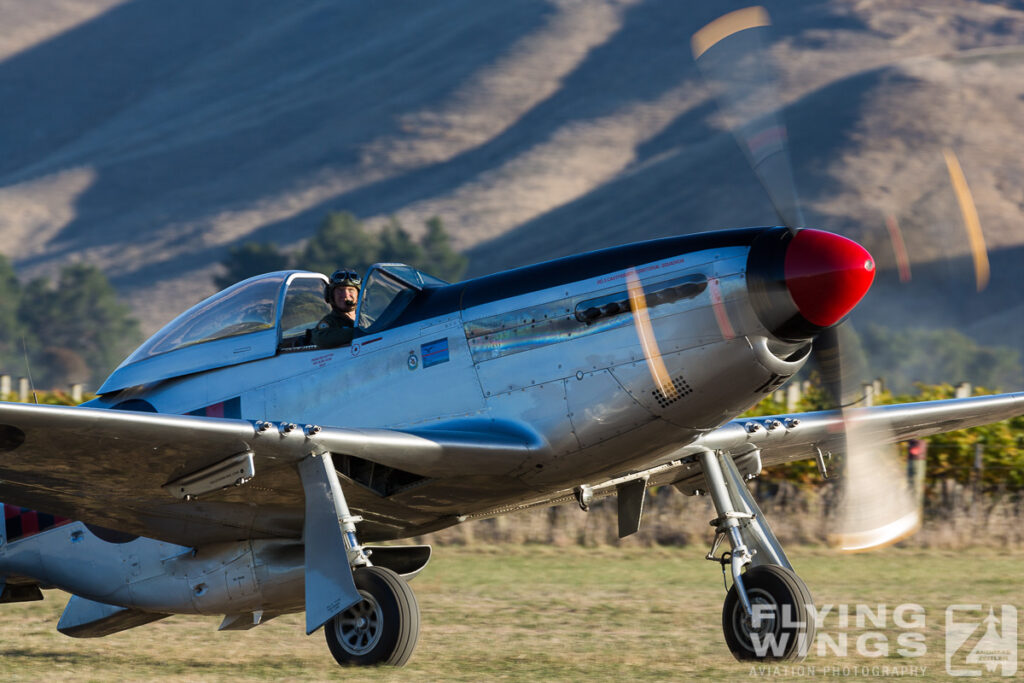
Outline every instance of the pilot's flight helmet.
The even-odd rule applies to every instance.
[[[355,271],[348,269],[337,269],[331,276],[329,282],[325,284],[324,291],[324,298],[326,302],[332,303],[332,295],[335,288],[341,286],[349,286],[361,289],[361,278]]]

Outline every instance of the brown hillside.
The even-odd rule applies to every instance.
[[[229,245],[257,238],[290,247],[309,236],[327,210],[345,209],[376,222],[394,214],[411,230],[432,214],[441,215],[480,273],[589,248],[680,232],[778,221],[733,141],[722,129],[689,53],[689,38],[698,27],[739,3],[662,0],[552,0],[359,3],[177,0],[0,0],[5,29],[0,47],[0,236],[5,250],[25,276],[49,274],[71,259],[87,259],[104,267],[151,331],[214,288],[211,280]],[[940,1],[779,2],[765,3],[771,15],[797,182],[809,223],[861,236],[883,264],[891,261],[884,216],[897,217],[919,263],[966,249],[958,209],[943,166],[942,147],[955,148],[973,189],[990,247],[1024,244],[1024,156],[1019,140],[1024,104],[1024,2]],[[936,294],[934,282],[900,290],[900,295],[935,309],[934,318],[987,333],[1000,327],[1016,274],[994,278],[988,298],[961,297],[963,268],[954,264],[942,278],[960,297]],[[883,278],[867,313],[903,319]]]

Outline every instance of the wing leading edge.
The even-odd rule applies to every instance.
[[[753,473],[758,464],[767,467],[789,462],[816,458],[818,450],[840,452],[844,446],[845,420],[856,420],[862,433],[895,442],[984,425],[1024,415],[1024,392],[988,396],[879,406],[846,411],[845,416],[837,410],[767,416],[734,420],[704,434],[672,453],[670,461],[592,484],[587,490],[595,499],[617,494],[633,482],[644,480],[646,486],[678,484],[683,490],[706,489],[696,454],[706,449],[728,451],[737,462],[741,473]],[[466,517],[476,519],[539,506],[577,501],[577,491],[565,489],[546,496],[539,496],[519,505],[502,507]],[[750,456],[759,454],[760,462]]]
[[[856,422],[858,429],[867,436],[894,442],[969,428],[1000,421],[1024,414],[1024,392],[979,397],[877,406],[846,411],[845,416],[838,411],[825,411],[735,420],[702,436],[694,445],[714,450],[744,451],[753,448],[760,449],[763,466],[768,466],[815,457],[815,449],[842,451],[846,421]]]
[[[296,464],[311,453],[333,452],[359,463],[398,472],[411,479],[445,477],[470,471],[480,475],[499,476],[516,468],[538,445],[526,434],[491,424],[486,432],[465,425],[457,429],[404,431],[381,429],[312,428],[299,425],[75,407],[0,403],[0,501],[56,514],[116,530],[185,545],[252,538],[301,537],[305,499]],[[431,523],[437,516],[392,503],[355,479],[341,477],[354,509],[372,503],[367,522],[377,518],[397,529]],[[198,480],[189,490],[208,488],[209,492],[187,501],[167,484]],[[252,471],[236,477],[246,483],[235,487],[230,468],[248,461]]]
[[[295,465],[312,452],[330,452],[420,478],[507,475],[542,445],[511,424],[465,425],[445,430],[408,430],[326,428],[317,430],[284,424],[71,407],[0,403],[0,501],[50,512],[118,530],[185,545],[250,538],[301,537],[304,497]],[[700,488],[701,473],[694,454],[705,449],[728,451],[749,470],[756,465],[755,451],[764,467],[817,456],[817,449],[839,451],[843,443],[844,416],[835,410],[734,420],[679,448],[668,461],[591,485],[594,497],[611,495],[642,479],[648,486],[670,484]],[[987,424],[1024,414],[1024,392],[991,396],[873,407],[847,412],[845,420],[857,420],[860,429],[897,441]],[[402,529],[424,528],[436,521],[438,515],[394,504],[353,477],[342,476],[353,507],[369,513],[367,522],[392,529],[389,537],[400,537]],[[254,474],[250,482],[186,501],[169,494],[165,485],[248,452],[252,454]],[[567,489],[464,516],[460,520],[497,515],[515,510],[575,500],[575,491]]]

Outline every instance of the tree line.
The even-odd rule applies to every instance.
[[[985,491],[1024,491],[1024,415],[1004,421],[963,430],[938,434],[924,439],[928,444],[926,474],[926,483],[929,488],[948,480],[964,485],[977,484]],[[955,388],[949,384],[918,384],[913,393],[895,393],[886,390],[873,396],[874,405],[880,405],[955,398]],[[766,481],[787,481],[804,486],[824,486],[814,460],[803,460],[774,468],[762,478]],[[834,408],[834,400],[815,375],[793,412],[807,412]],[[788,414],[786,406],[768,396],[744,415],[751,417]],[[977,386],[972,394],[979,397],[993,392]],[[982,469],[974,467],[979,448],[982,460]],[[900,455],[905,457],[906,453],[901,448]]]
[[[413,239],[396,218],[392,218],[377,232],[369,231],[362,221],[349,212],[329,212],[312,237],[300,248],[294,251],[282,251],[276,244],[269,242],[248,242],[229,248],[227,257],[221,262],[225,272],[215,277],[215,285],[223,288],[252,276],[277,270],[300,269],[329,274],[339,268],[349,268],[363,275],[373,263],[384,262],[404,263],[447,281],[456,282],[463,276],[468,264],[467,257],[455,250],[440,218],[435,216],[425,221],[425,231],[418,240]]]
[[[57,387],[80,382],[95,387],[141,341],[140,328],[128,305],[120,300],[115,290],[101,270],[92,265],[81,263],[67,265],[60,272],[56,282],[41,277],[22,284],[8,259],[0,253],[0,368],[13,375],[29,376],[37,387]]]

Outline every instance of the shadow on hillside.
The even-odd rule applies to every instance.
[[[55,236],[45,257],[20,261],[20,267],[67,257],[98,242],[127,243],[152,227],[123,219],[154,196],[153,223],[197,224],[193,231],[174,236],[179,243],[204,242],[200,218],[295,188],[296,179],[357,162],[363,142],[397,133],[401,116],[438,107],[479,70],[501,57],[513,42],[535,30],[552,10],[544,0],[480,7],[466,0],[437,5],[412,2],[346,7],[330,3],[287,7],[265,0],[226,0],[222,2],[133,0],[0,63],[0,128],[3,132],[0,184],[9,185],[84,166],[96,170],[96,180],[74,203],[75,218]],[[294,231],[293,240],[310,233],[326,209],[319,208],[285,224],[271,225],[254,238],[280,238],[282,230]],[[221,259],[223,252],[198,248],[181,257],[189,267]],[[169,262],[145,267],[148,282],[181,275]],[[127,263],[112,279],[122,285],[132,282],[137,267]]]
[[[553,256],[630,241],[730,227],[778,224],[778,217],[732,135],[709,123],[718,108],[709,102],[678,117],[658,135],[638,147],[634,170],[574,201],[541,216],[469,252],[475,273],[527,263],[544,243],[544,252]],[[891,77],[882,71],[872,71],[838,82],[802,98],[782,113],[788,129],[796,191],[806,201],[836,190],[836,182],[825,173],[830,162],[848,142],[848,135],[859,119],[862,108],[879,83]],[[608,204],[617,204],[620,223],[613,225],[588,222],[589,215],[609,215]],[[807,224],[815,225],[817,217],[808,213]]]
[[[153,225],[176,224],[175,253],[140,264],[126,263],[111,278],[120,287],[136,285],[143,271],[148,286],[221,260],[224,249],[205,249],[204,217],[297,189],[296,180],[356,166],[366,142],[398,135],[402,115],[430,110],[449,100],[471,76],[503,56],[514,42],[538,29],[554,9],[544,0],[490,4],[453,0],[439,5],[410,2],[342,8],[330,3],[285,8],[268,0],[181,1],[133,0],[0,63],[0,128],[4,133],[0,183],[7,185],[83,166],[96,170],[96,181],[74,201],[75,218],[53,238],[46,256],[19,261],[22,268],[66,258],[97,243],[132,244]],[[747,2],[691,2],[682,9],[676,0],[645,0],[625,10],[622,28],[605,43],[594,48],[554,93],[500,135],[445,162],[419,168],[328,199],[288,219],[266,225],[245,239],[290,244],[312,233],[328,210],[348,210],[360,215],[396,212],[415,201],[442,195],[542,143],[567,126],[604,117],[630,104],[652,101],[680,83],[697,83],[689,46],[690,35],[710,20]],[[783,0],[767,4],[777,19],[775,37],[798,36],[805,24],[820,24],[822,11],[795,10]],[[703,137],[706,112],[700,110],[679,125],[695,124]],[[546,225],[544,216],[518,230],[509,241]],[[600,244],[576,234],[571,251]],[[716,174],[696,180],[693,190],[720,179]]]
[[[964,255],[921,264],[912,264],[912,279],[906,284],[900,283],[896,271],[888,270],[880,272],[874,286],[857,310],[857,320],[877,322],[897,328],[908,326],[964,328],[1022,305],[1019,299],[1006,294],[1020,289],[1020,264],[1024,262],[1024,245],[991,250],[988,254],[991,276],[988,286],[981,292],[977,291],[972,256]],[[1003,320],[1005,337],[980,340],[987,346],[1018,346],[1007,339],[1024,333],[1024,320]]]
[[[655,101],[673,87],[688,83],[700,88],[690,49],[690,38],[697,29],[721,14],[750,4],[742,2],[690,3],[683,14],[675,0],[647,0],[626,10],[621,28],[605,43],[593,49],[561,85],[557,92],[537,105],[500,135],[447,161],[425,167],[337,196],[288,220],[269,225],[253,235],[253,239],[272,240],[274,235],[298,225],[317,225],[328,210],[347,210],[359,215],[393,213],[417,201],[444,194],[504,164],[570,126],[609,116],[632,104]],[[551,226],[541,217],[471,252],[471,268],[475,275],[524,263],[539,253],[558,255],[615,243],[570,231],[571,246],[562,247],[565,240],[550,239]],[[701,140],[711,134],[705,123],[707,109],[684,116],[678,130],[690,128],[685,134]],[[801,24],[785,24],[776,34],[779,38],[801,30]],[[779,3],[778,15],[803,18]],[[616,193],[616,189],[611,185],[596,189],[592,194]],[[486,255],[492,252],[504,254],[503,259],[490,259]],[[568,204],[566,211],[578,210],[580,203]],[[477,259],[487,264],[483,269],[472,262]],[[609,227],[609,231],[618,236],[623,232]],[[522,246],[525,235],[529,246]],[[657,153],[653,147],[646,154]]]

